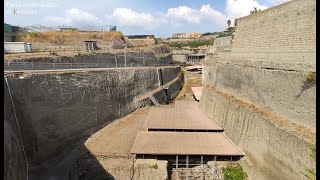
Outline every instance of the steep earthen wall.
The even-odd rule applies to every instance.
[[[115,54],[107,53],[96,53],[94,54],[84,54],[72,56],[63,56],[65,55],[57,56],[32,57],[26,58],[15,58],[5,59],[5,62],[33,62],[60,63],[100,63],[112,65],[115,64],[125,64],[125,60],[124,53],[119,53],[115,58]],[[153,54],[150,50],[149,52],[144,52],[140,53],[136,52],[127,52],[126,55],[126,62],[128,66],[130,63],[137,64],[146,64],[144,65],[153,64],[170,64],[172,60],[171,54],[167,54],[160,57],[155,57],[154,52]]]
[[[200,106],[206,113],[224,127],[226,135],[241,149],[245,152],[246,156],[240,161],[245,170],[248,174],[250,179],[257,179],[261,180],[278,179],[288,180],[297,179],[304,179],[303,175],[300,173],[304,171],[304,166],[312,167],[311,160],[309,154],[310,141],[305,140],[306,138],[296,135],[278,124],[274,123],[272,119],[262,114],[258,110],[236,100],[231,95],[226,96],[218,90],[205,87],[200,102]],[[313,140],[313,143],[315,142],[315,136]]]
[[[219,60],[211,62],[209,66],[205,67],[204,75],[205,81],[208,84],[214,85],[217,89],[241,98],[247,101],[249,101],[289,119],[291,122],[300,124],[311,129],[315,132],[316,128],[316,88],[314,83],[305,84],[304,82],[308,73],[303,71],[292,71],[277,69],[272,69],[261,67],[241,61],[237,61],[237,63],[224,60]]]
[[[61,73],[34,74],[22,75],[18,77],[10,76],[7,77],[12,94],[18,121],[27,156],[29,161],[31,178],[37,179],[37,177],[40,173],[42,168],[53,166],[57,163],[62,163],[63,161],[67,164],[72,165],[73,161],[64,159],[66,156],[72,154],[75,148],[80,145],[93,133],[110,123],[116,119],[124,116],[136,109],[147,104],[151,104],[150,100],[138,101],[134,101],[135,97],[158,88],[159,86],[157,68],[145,68],[119,69],[100,71],[93,71]],[[5,122],[9,127],[5,133],[8,140],[4,149],[8,152],[6,157],[8,162],[14,161],[13,167],[11,163],[4,167],[8,172],[8,179],[12,179],[10,173],[11,171],[22,177],[25,175],[25,165],[16,131],[13,125],[13,112],[9,109],[5,111]],[[173,81],[179,72],[180,67],[169,67],[165,69],[165,73],[171,76]],[[177,86],[171,86],[172,92],[179,91],[183,82]],[[4,107],[11,107],[11,101],[7,100]],[[66,179],[65,175],[61,175],[58,179]],[[61,172],[52,172],[52,178],[57,173]],[[8,94],[5,94],[5,98],[8,99]],[[174,73],[168,73],[171,69]],[[177,80],[184,77],[180,76]]]
[[[27,166],[26,162],[19,137],[17,126],[15,122],[14,110],[12,105],[11,102],[10,96],[6,83],[4,83],[4,146],[4,175],[5,179],[10,180],[8,179],[17,180],[23,180],[27,179]]]

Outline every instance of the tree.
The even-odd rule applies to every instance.
[[[226,29],[228,30],[227,31],[231,33],[234,31],[235,31],[235,27],[230,27]]]
[[[228,20],[227,22],[228,26],[229,28],[231,24],[231,20]]]

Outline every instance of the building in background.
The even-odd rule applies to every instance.
[[[12,35],[13,37],[12,26],[6,23],[4,23],[4,42],[12,42],[13,40],[13,38]]]
[[[17,33],[19,33],[28,32],[27,28],[23,28],[18,26],[13,26],[9,24],[5,23],[4,24],[4,42],[16,42],[16,37]]]
[[[201,33],[195,32],[189,32],[187,33],[177,33],[173,34],[173,37],[176,38],[199,38],[201,35]]]

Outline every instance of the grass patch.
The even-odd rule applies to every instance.
[[[223,168],[224,180],[244,180],[248,178],[248,177],[246,173],[241,166],[228,166],[225,168]]]

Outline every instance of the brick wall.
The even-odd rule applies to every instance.
[[[316,52],[316,0],[293,0],[291,1],[245,17],[238,19],[232,50],[232,52],[240,54],[249,52],[253,53],[292,53],[290,52],[299,53],[310,53],[312,54]]]

